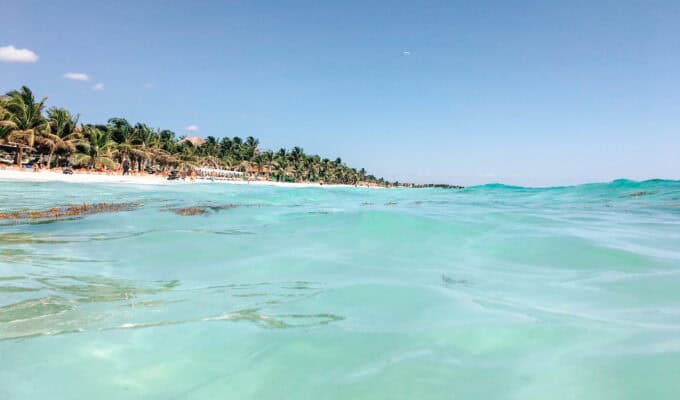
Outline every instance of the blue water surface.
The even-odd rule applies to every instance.
[[[432,189],[296,188],[211,184],[123,185],[0,182],[0,211],[37,210],[86,203],[133,202],[137,209],[56,220],[0,220],[0,399],[286,399],[677,399],[680,392],[680,182],[659,180],[642,182],[619,180],[612,183],[537,189],[492,185],[456,190]],[[180,215],[186,207],[199,207],[201,215]]]

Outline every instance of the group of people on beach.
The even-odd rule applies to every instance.
[[[44,160],[43,155],[40,155],[39,159],[33,163],[32,167],[34,172],[37,172],[42,169],[47,167],[47,162]]]
[[[33,172],[39,172],[44,169],[49,169],[47,163],[44,159],[42,155],[38,159],[33,162],[31,167]],[[126,159],[122,165],[122,175],[130,175],[130,164]],[[102,169],[97,169],[97,172],[105,172],[109,175],[112,171],[107,167],[103,165]],[[67,166],[61,169],[72,169]]]
[[[220,175],[214,171],[210,171],[205,173],[199,169],[198,171],[194,170],[190,171],[178,171],[174,170],[167,173],[166,172],[155,174],[152,171],[151,174],[165,176],[169,180],[189,180],[194,181],[204,179],[214,182],[218,180],[243,180],[250,184],[252,180],[250,176],[244,175],[237,177],[227,177]],[[121,165],[121,169],[110,169],[106,166],[102,165],[98,165],[90,171],[82,168],[75,170],[69,166],[59,167],[51,171],[60,171],[66,174],[72,174],[77,172],[86,173],[113,175],[120,173],[124,176],[126,175],[130,176],[134,169],[131,170],[131,165],[129,160],[124,160]],[[42,155],[32,163],[32,168],[33,172],[40,172],[44,169],[50,170],[49,166]],[[321,179],[318,183],[322,187],[324,183]],[[225,171],[231,173],[235,171]],[[0,168],[4,169],[1,164]]]

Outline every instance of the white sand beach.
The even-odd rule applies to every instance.
[[[70,175],[64,174],[60,171],[55,171],[45,170],[35,171],[25,168],[20,169],[16,168],[8,168],[4,169],[0,169],[0,181],[47,182],[95,183],[128,184],[153,185],[180,184],[225,184],[269,186],[294,187],[349,187],[352,185],[321,185],[317,183],[299,183],[264,181],[226,180],[192,179],[168,181],[166,176],[151,175],[147,174],[141,175],[102,174],[81,172],[77,171]]]

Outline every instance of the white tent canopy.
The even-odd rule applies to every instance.
[[[210,168],[201,167],[195,169],[197,176],[211,177],[210,176],[226,178],[239,178],[243,176],[243,173],[238,171],[226,170]]]

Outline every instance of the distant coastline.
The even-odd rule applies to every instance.
[[[141,185],[192,184],[206,184],[210,183],[221,184],[291,187],[354,187],[354,185],[338,184],[322,185],[318,183],[306,182],[282,182],[262,180],[212,180],[204,178],[189,178],[181,180],[168,180],[167,176],[150,174],[122,175],[118,173],[99,173],[88,171],[77,171],[71,175],[64,174],[58,169],[33,171],[29,168],[24,168],[0,167],[0,182],[55,182],[78,183],[125,184]],[[381,188],[383,186],[362,186],[360,187]]]
[[[122,175],[118,173],[100,173],[89,171],[77,171],[70,175],[65,174],[58,168],[51,170],[42,170],[34,171],[29,168],[5,167],[0,166],[0,181],[19,182],[56,182],[79,183],[123,184],[146,185],[187,184],[199,184],[204,183],[262,186],[271,186],[295,188],[324,187],[322,188],[345,187],[384,188],[385,186],[360,184],[353,185],[347,184],[323,184],[311,182],[282,182],[266,180],[219,180],[207,178],[192,178],[170,181],[167,176],[148,174]],[[418,188],[435,188],[462,189],[463,186],[430,184],[418,184],[408,185],[404,184],[397,187]]]
[[[246,138],[234,137],[176,137],[175,132],[165,129],[154,129],[143,123],[132,124],[122,118],[111,118],[104,124],[79,124],[79,115],[62,108],[53,107],[46,110],[46,98],[37,101],[30,89],[24,86],[0,97],[0,165],[39,170],[76,170],[89,172],[94,176],[84,180],[102,180],[113,181],[156,182],[160,176],[189,179],[201,177],[214,181],[230,179],[234,182],[307,185],[342,185],[376,187],[425,187],[458,188],[452,185],[426,185],[388,181],[370,174],[363,168],[354,168],[347,165],[339,157],[333,160],[316,155],[309,155],[300,147],[275,151],[259,149],[259,140],[251,136]],[[39,175],[29,178],[23,175],[5,174],[12,179],[22,177],[31,180],[39,179],[76,181],[84,178],[57,179],[52,175]],[[152,178],[138,179],[129,177],[130,174],[154,176]],[[116,175],[124,175],[126,178],[110,178]]]

